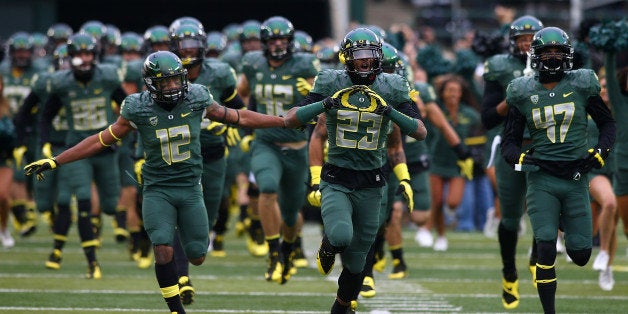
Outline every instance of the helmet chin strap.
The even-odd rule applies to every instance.
[[[539,80],[542,84],[555,82],[559,82],[564,76],[564,71],[539,71]]]

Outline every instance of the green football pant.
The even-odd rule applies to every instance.
[[[380,224],[379,217],[381,213],[381,201],[383,197],[385,187],[351,190],[341,185],[321,181],[320,188],[322,196],[322,204],[321,208],[324,230],[331,244],[337,247],[347,247],[341,254],[343,266],[353,273],[359,273],[363,270],[367,254],[375,239]]]
[[[145,228],[153,245],[167,245],[172,246],[174,237],[175,229],[178,229],[181,243],[188,259],[198,258],[206,255],[209,242],[209,226],[206,211],[203,200],[202,187],[200,184],[195,186],[169,186],[165,187],[159,186],[152,186],[144,187],[143,192],[142,215]]]
[[[214,224],[218,216],[218,211],[223,195],[224,183],[226,171],[226,159],[224,156],[220,158],[209,162],[203,162],[203,171],[201,180],[203,189],[203,198],[207,213],[210,230]]]

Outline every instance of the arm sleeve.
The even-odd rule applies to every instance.
[[[418,112],[416,104],[412,102],[404,102],[400,104],[399,104],[396,109],[402,113],[408,116],[422,121],[420,113]]]
[[[60,99],[57,94],[51,94],[44,107],[44,111],[39,122],[40,136],[40,145],[49,142],[49,137],[50,131],[52,127],[52,121],[62,107],[63,105]]]
[[[595,122],[599,131],[597,147],[601,148],[604,151],[608,151],[613,147],[616,136],[616,123],[608,107],[604,103],[599,94],[588,98],[586,109],[587,112]]]
[[[325,99],[325,96],[321,95],[322,94],[314,93],[311,92],[307,94],[303,100],[296,105],[296,106],[300,107]]]
[[[222,95],[220,96],[220,100],[223,105],[229,108],[234,109],[241,109],[246,106],[243,101],[242,99],[237,93],[235,89],[235,86],[231,86],[231,87],[224,89]]]
[[[117,87],[113,92],[111,96],[113,101],[114,101],[120,106],[126,97],[127,96],[126,92],[121,88],[123,87]]]
[[[481,114],[482,124],[484,125],[485,129],[489,130],[495,127],[501,123],[505,119],[497,113],[496,108],[499,103],[504,99],[503,89],[498,82],[494,81],[486,81],[485,84],[484,95],[482,101],[482,110]]]
[[[30,126],[34,125],[36,114],[33,114],[33,108],[35,108],[40,101],[40,100],[36,93],[31,92],[24,100],[23,104],[14,118],[14,122],[16,130],[17,136],[17,146],[26,145],[27,134],[32,131]]]
[[[507,117],[502,136],[501,147],[502,154],[507,163],[511,165],[515,164],[521,152],[522,139],[525,127],[525,116],[523,116],[517,108],[510,107]]]

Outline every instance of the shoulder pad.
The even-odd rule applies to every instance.
[[[319,94],[325,96],[330,96],[339,90],[345,87],[352,85],[351,81],[345,74],[345,70],[338,70],[328,69],[320,72],[318,74],[315,78],[313,86],[311,92]]]
[[[292,74],[295,76],[307,78],[316,76],[321,69],[320,62],[315,56],[315,55],[310,53],[298,52],[293,55],[291,63],[292,63],[291,70]]]
[[[592,95],[599,94],[601,88],[600,87],[599,79],[593,70],[581,68],[583,69],[576,69],[578,70],[567,71],[564,79],[569,80],[569,85],[573,86],[576,89],[582,91],[583,94]]]
[[[206,86],[198,84],[190,83],[188,86],[188,93],[185,99],[187,101],[191,111],[195,111],[202,110],[214,101],[213,97]]]

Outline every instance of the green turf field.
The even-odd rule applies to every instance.
[[[158,289],[153,268],[141,270],[129,258],[124,245],[115,244],[107,217],[102,248],[97,252],[103,275],[101,280],[85,280],[86,263],[79,245],[76,226],[72,227],[60,270],[49,270],[44,267],[44,262],[51,250],[52,240],[45,224],[41,222],[37,233],[26,239],[16,238],[16,247],[8,250],[0,248],[0,313],[169,313]],[[408,278],[400,280],[389,280],[390,260],[384,273],[375,273],[377,295],[370,299],[359,299],[358,313],[504,313],[500,297],[501,285],[500,263],[497,240],[484,237],[481,233],[449,233],[449,251],[438,253],[426,248],[419,248],[414,241],[414,230],[407,228],[404,232],[404,250],[410,273]],[[244,239],[236,237],[232,229],[226,237],[227,258],[208,257],[202,266],[191,268],[191,277],[196,290],[195,302],[187,307],[188,313],[328,313],[335,294],[339,262],[329,277],[320,276],[315,268],[313,258],[319,243],[320,229],[314,225],[306,225],[304,232],[304,245],[310,261],[310,268],[302,269],[284,286],[264,281],[265,259],[250,256],[246,250]],[[583,268],[567,263],[563,254],[557,257],[558,285],[556,307],[558,313],[628,313],[628,258],[626,254],[627,241],[621,234],[615,264],[615,289],[610,292],[601,291],[597,283],[598,273],[590,268],[597,249],[588,265]],[[529,231],[520,241],[518,255],[521,301],[520,306],[512,313],[541,313],[542,309],[527,269],[527,254],[531,236]]]

